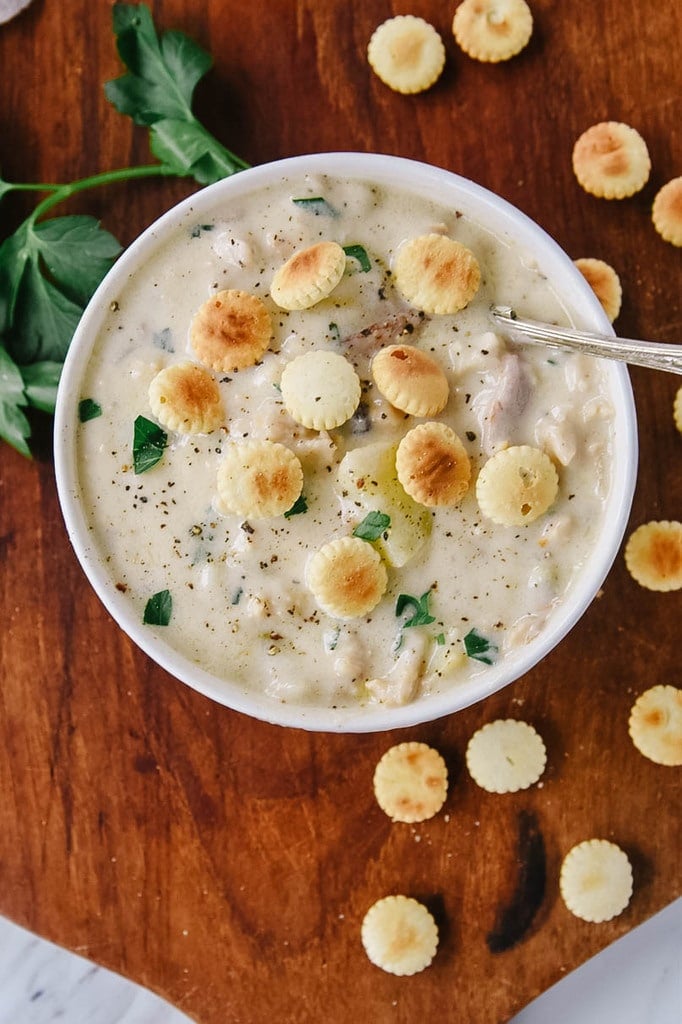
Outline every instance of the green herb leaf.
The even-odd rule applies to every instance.
[[[160,626],[168,626],[172,615],[172,597],[169,591],[165,589],[153,595],[147,602],[144,610],[143,619],[144,624]]]
[[[405,628],[414,626],[430,624],[435,621],[435,617],[431,615],[428,608],[428,604],[431,591],[429,590],[423,594],[420,598],[405,594],[400,594],[397,600],[395,614],[399,617],[406,608],[413,608],[413,615],[407,620],[403,624]]]
[[[29,225],[25,222],[0,245],[0,335],[8,335],[13,323],[18,295],[25,268],[30,256],[27,238]]]
[[[364,247],[358,244],[353,244],[342,247],[347,257],[355,259],[359,263],[362,272],[369,272],[372,267],[371,261]]]
[[[97,220],[87,216],[58,217],[35,225],[28,220],[0,246],[0,332],[6,332],[10,354],[21,365],[41,361],[62,362],[85,306],[102,278],[112,265],[121,248],[114,236],[100,228]]]
[[[83,423],[91,420],[97,418],[102,415],[102,410],[100,405],[94,400],[90,398],[85,398],[79,402],[78,410],[80,423]]]
[[[149,125],[160,119],[178,117],[185,120],[190,113],[193,91],[199,81],[212,65],[211,57],[190,39],[179,32],[166,32],[159,40],[150,10],[146,4],[114,3],[112,11],[113,29],[117,39],[117,50],[122,61],[129,69],[129,73],[105,84],[105,95],[120,111],[132,117],[137,124]]]
[[[323,216],[335,218],[339,216],[338,211],[323,197],[318,196],[314,197],[309,197],[293,198],[294,204],[316,216]]]
[[[140,415],[136,418],[134,426],[133,452],[134,472],[140,474],[150,469],[158,463],[162,457],[167,444],[167,434],[154,422]]]
[[[291,508],[284,513],[284,518],[289,518],[296,515],[302,514],[308,511],[308,507],[306,498],[302,493],[296,500]]]
[[[178,31],[167,31],[158,38],[149,8],[144,4],[135,5],[118,3],[113,6],[113,23],[120,57],[129,70],[127,74],[105,83],[105,95],[120,113],[129,115],[137,124],[149,127],[151,149],[168,173],[194,177],[200,184],[209,184],[249,166],[224,147],[195,119],[191,106],[195,87],[212,65],[212,57],[190,38]]]
[[[95,218],[83,215],[55,217],[38,224],[33,229],[34,243],[52,281],[74,301],[84,306],[89,300],[102,279],[112,266],[122,247],[114,236],[102,228]]]
[[[372,511],[367,514],[363,520],[353,531],[353,536],[370,542],[379,539],[386,530],[390,527],[391,521],[390,516],[379,511]]]
[[[486,664],[491,665],[495,662],[498,651],[497,645],[492,641],[478,632],[477,628],[473,628],[464,638],[464,645],[467,656]]]
[[[24,456],[31,457],[27,441],[31,433],[31,427],[22,409],[27,403],[21,371],[4,348],[0,344],[0,436]]]
[[[48,361],[41,361],[21,368],[26,398],[31,406],[49,414],[53,414],[55,409],[57,392],[62,369],[62,363]]]

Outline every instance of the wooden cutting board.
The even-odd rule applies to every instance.
[[[70,548],[57,505],[48,425],[38,425],[38,456],[31,464],[4,445],[0,449],[1,658],[0,662],[0,913],[165,995],[202,1024],[412,1021],[430,1015],[467,1024],[501,1022],[574,967],[681,894],[680,770],[656,766],[636,752],[627,735],[628,710],[638,693],[654,683],[680,684],[680,595],[645,592],[630,578],[619,555],[599,597],[560,648],[514,685],[480,705],[433,724],[386,735],[315,735],[268,726],[212,704],[159,670],[122,635],[94,596]],[[504,65],[484,65],[463,56],[449,32],[455,4],[424,0],[403,4],[366,0],[164,0],[153,5],[158,27],[183,29],[213,53],[216,67],[198,89],[198,111],[213,133],[250,163],[317,150],[377,150],[430,161],[470,177],[516,204],[549,231],[573,257],[598,256],[617,268],[625,291],[619,333],[670,342],[682,341],[681,252],[659,239],[649,218],[657,187],[682,172],[680,125],[682,6],[657,0],[530,0],[536,27],[526,52]],[[17,181],[66,180],[149,158],[146,134],[106,104],[101,84],[120,73],[106,2],[36,3],[0,31],[0,156],[4,178]],[[672,400],[681,378],[634,369],[641,461],[630,529],[652,518],[679,519],[682,508],[682,438],[672,423]],[[453,782],[444,812],[420,826],[392,825],[375,804],[371,787],[374,764],[389,744],[402,739],[424,739],[444,752]],[[610,923],[592,926],[570,915],[557,895],[559,862],[574,842],[594,836],[614,839],[632,858],[636,890],[628,910]],[[369,964],[358,941],[361,918],[376,898],[399,891],[424,899],[442,930],[433,967],[414,978],[394,978]],[[643,132],[652,156],[652,178],[640,195],[619,203],[595,200],[579,189],[571,170],[572,142],[592,122],[623,119]],[[475,728],[497,717],[524,717],[547,741],[549,762],[542,784],[519,794],[495,797],[475,787],[463,766],[464,747]],[[402,97],[382,85],[365,64],[365,47],[374,27],[392,14],[410,12],[431,20],[446,41],[447,65],[439,84],[420,96]],[[125,243],[195,186],[169,180],[107,188],[81,197],[67,211],[94,214]],[[8,197],[0,207],[3,237],[30,208],[29,197]]]

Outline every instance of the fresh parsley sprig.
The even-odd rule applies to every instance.
[[[105,95],[120,113],[129,115],[135,123],[149,128],[151,150],[160,161],[166,173],[194,177],[200,184],[209,184],[247,167],[246,163],[219,143],[195,117],[192,111],[192,100],[195,87],[213,64],[210,55],[181,31],[168,31],[158,38],[149,8],[145,5],[117,3],[113,8],[113,24],[119,55],[129,70],[126,74],[105,84]]]
[[[215,139],[195,117],[191,109],[195,86],[213,64],[210,56],[182,32],[168,31],[158,36],[149,8],[144,4],[113,4],[113,27],[120,56],[128,73],[105,84],[105,94],[117,110],[149,129],[151,149],[159,163],[104,171],[69,183],[11,183],[0,177],[0,201],[14,192],[37,192],[45,196],[13,233],[0,242],[0,436],[25,456],[30,456],[31,425],[26,412],[31,408],[53,413],[62,363],[83,309],[122,249],[118,241],[93,218],[83,215],[48,217],[54,207],[77,194],[98,187],[159,175],[191,177],[204,186],[249,166]]]
[[[395,614],[398,618],[406,609],[411,609],[411,614],[402,625],[405,628],[422,625],[428,625],[435,621],[435,617],[429,612],[429,600],[431,593],[430,589],[419,597],[406,594],[399,594],[396,604]]]
[[[134,471],[138,476],[152,468],[162,459],[168,440],[167,434],[158,424],[139,414],[134,421],[133,443],[132,447]]]
[[[474,627],[468,632],[464,638],[464,645],[467,656],[472,659],[477,660],[485,664],[490,665],[494,664],[496,660],[498,652],[498,647],[492,640],[482,634]]]
[[[357,525],[353,531],[353,536],[369,541],[376,541],[390,528],[391,522],[390,516],[378,510],[375,510],[368,513],[362,521]]]
[[[146,603],[143,614],[143,624],[159,626],[168,626],[172,617],[173,605],[172,594],[166,589],[156,593],[150,597]]]

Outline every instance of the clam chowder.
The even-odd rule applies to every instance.
[[[523,316],[564,323],[572,320],[533,259],[455,210],[393,189],[321,175],[291,179],[193,220],[191,211],[175,234],[126,284],[111,305],[82,379],[77,449],[82,498],[93,538],[116,587],[148,628],[205,671],[279,701],[315,706],[400,705],[460,685],[539,636],[571,588],[601,528],[611,481],[613,413],[604,372],[597,361],[551,349],[514,346],[492,331],[488,311],[494,302],[510,304]],[[150,384],[167,366],[200,361],[190,342],[190,324],[201,305],[227,288],[259,298],[270,313],[273,338],[253,365],[225,372],[211,369],[223,409],[209,432],[184,433],[159,423],[150,406]],[[408,301],[395,282],[395,257],[408,240],[433,235],[456,240],[475,256],[481,281],[466,307],[455,313],[426,312]],[[293,452],[303,471],[296,498],[284,513],[270,516],[231,512],[218,495],[218,473],[232,446],[247,441],[273,441]],[[501,525],[484,514],[476,496],[476,478],[493,454],[514,446],[528,446],[550,457],[559,485],[548,509],[524,525]],[[342,356],[358,376],[361,396],[344,422],[327,430],[305,426],[291,415],[283,398],[282,371],[298,357],[319,350]],[[410,429],[432,420],[450,427],[471,464],[453,503],[424,505],[406,493],[396,475],[395,449]],[[383,596],[371,610],[357,616],[331,614],[310,587],[306,567],[325,544],[354,535],[373,547],[381,558]],[[442,411],[421,418],[395,407],[378,388],[371,371],[373,357],[387,346],[405,344],[428,354],[441,370]],[[320,242],[335,242],[345,250],[345,264],[331,293],[307,308],[282,309],[269,293],[274,275],[294,254]],[[311,395],[318,383],[309,371]]]

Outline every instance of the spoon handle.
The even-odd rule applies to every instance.
[[[635,365],[682,374],[682,346],[619,338],[561,327],[536,321],[519,318],[510,306],[492,306],[491,315],[496,325],[515,341],[529,341],[533,343],[550,345],[596,356],[620,360]]]

